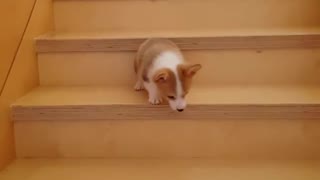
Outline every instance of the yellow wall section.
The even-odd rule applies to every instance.
[[[0,68],[0,89],[2,89],[5,80],[11,64],[21,39],[31,13],[35,0],[8,0],[2,2],[0,8],[0,22],[1,20],[0,29],[1,32],[0,37]]]
[[[37,67],[36,54],[34,48],[34,43],[33,38],[50,30],[52,30],[52,4],[51,0],[37,0],[30,20],[18,51],[13,65],[7,81],[4,87],[3,93],[0,99],[0,168],[4,167],[14,156],[14,148],[12,127],[13,125],[10,121],[10,113],[9,109],[10,104],[30,90],[35,87],[38,83],[38,72]],[[21,6],[25,8],[27,6],[24,1],[21,1]],[[32,4],[32,1],[29,2]],[[8,15],[5,16],[8,18]]]
[[[0,37],[0,92],[4,85],[7,74],[9,72],[10,66],[13,61],[15,55],[18,48],[26,26],[27,26],[28,20],[32,12],[35,0],[8,0],[2,2],[0,8],[0,32],[1,30]],[[13,143],[12,130],[12,126],[9,122],[7,118],[4,117],[5,113],[2,111],[9,111],[8,107],[3,102],[0,106],[0,168],[9,161],[13,158],[14,154]],[[1,98],[1,102],[2,102],[2,97]]]

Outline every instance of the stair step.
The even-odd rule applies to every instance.
[[[237,0],[222,1],[224,0],[210,1],[186,0],[182,2],[178,0],[142,0],[134,1],[130,0],[112,1],[108,0],[92,1],[88,0],[76,1],[54,1],[54,9],[55,29],[59,32],[90,32],[103,31],[114,32],[123,31],[127,32],[138,31],[142,31],[146,32],[153,31],[170,31],[190,29],[191,30],[205,30],[209,31],[235,29],[240,30],[244,28],[253,29],[293,28],[305,28],[319,27],[319,2],[315,0],[282,0],[280,4],[278,0],[270,0],[267,2],[263,0],[248,0],[244,3]]]
[[[158,37],[170,37],[183,47],[195,48],[191,51],[183,51],[184,55],[189,62],[197,63],[201,63],[203,67],[196,77],[195,84],[203,85],[262,84],[319,84],[320,80],[319,76],[320,50],[320,33],[313,32],[309,34],[304,31],[298,31],[290,32],[285,31],[260,35],[250,35],[251,32],[247,31],[236,35],[231,35],[227,33],[211,36],[207,33],[198,34],[199,36],[193,36],[189,33],[174,34],[160,33]],[[126,51],[136,49],[147,35],[157,35],[157,33],[148,33],[144,34],[134,33],[70,33],[58,33],[45,35],[37,39],[39,64],[40,84],[45,85],[63,86],[66,85],[101,85],[112,86],[116,85],[127,86],[134,83],[135,77],[133,66],[133,62],[136,51]],[[110,52],[109,45],[112,45],[113,51],[115,47],[118,52]],[[280,49],[265,49],[268,47],[283,47]],[[207,48],[218,48],[215,50],[203,50]],[[227,51],[219,48],[232,48]],[[226,38],[228,42],[221,42]],[[183,40],[181,37],[190,37]],[[239,48],[250,48],[251,49],[241,49]]]
[[[119,87],[115,88],[93,87],[40,87],[19,100],[12,106],[17,157],[25,158],[40,157],[89,157],[152,158],[181,157],[185,158],[204,157],[219,159],[308,159],[320,158],[320,147],[318,142],[320,135],[320,94],[320,87],[267,87],[259,86],[253,87],[241,86],[229,87],[196,87],[189,93],[189,107],[182,113],[174,112],[166,105],[156,106],[148,105],[145,93],[141,92],[134,92],[131,88]]]
[[[175,118],[169,117],[158,120],[150,116],[148,120],[134,119],[126,120],[95,120],[88,118],[86,120],[82,117],[79,121],[67,120],[57,117],[53,120],[40,121],[35,118],[31,118],[26,121],[15,121],[14,125],[16,156],[20,158],[210,158],[218,160],[268,160],[272,159],[277,160],[311,160],[320,159],[320,130],[320,121],[316,120],[307,120],[302,116],[298,119],[262,119],[258,117],[253,119],[232,119],[214,118],[210,120],[204,120],[200,117],[192,120],[185,119],[181,120]],[[108,114],[106,114],[106,119],[108,119]]]
[[[149,120],[151,116],[154,119],[164,119],[169,118],[186,120],[191,119],[250,119],[255,118],[280,119],[284,118],[291,119],[309,118],[316,119],[320,119],[320,87],[272,87],[260,86],[253,87],[241,86],[227,87],[195,87],[189,97],[189,107],[185,113],[172,112],[167,105],[153,106],[147,104],[147,97],[142,96],[146,93],[136,92],[130,88],[106,88],[84,87],[40,87],[22,98],[12,106],[14,120],[54,120],[58,119],[69,120],[89,119],[98,120],[126,120],[130,119]]]
[[[150,159],[146,160],[136,159],[126,160],[116,159],[118,160],[100,159],[41,159],[37,160],[31,159],[18,159],[6,169],[0,173],[0,180],[44,180],[73,180],[88,179],[103,180],[107,179],[118,180],[154,180],[173,179],[177,180],[196,179],[207,180],[211,179],[228,180],[234,180],[235,178],[239,180],[283,180],[287,179],[294,180],[314,180],[320,178],[320,168],[319,163],[313,162],[255,162],[219,161],[192,159],[188,160],[154,160]]]
[[[271,32],[266,32],[269,34],[253,35],[258,33],[254,31],[252,32],[248,31],[241,33],[238,32],[239,35],[215,32],[192,32],[150,33],[69,33],[51,33],[41,36],[36,39],[36,48],[38,53],[57,52],[97,52],[120,51],[136,51],[142,42],[151,37],[159,37],[168,38],[174,42],[183,50],[221,50],[244,49],[256,49],[260,50],[267,49],[292,48],[320,48],[320,31],[315,30],[309,32],[289,31],[278,31],[277,34],[271,34]]]

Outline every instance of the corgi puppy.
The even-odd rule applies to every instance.
[[[166,99],[173,110],[181,112],[186,108],[187,104],[185,98],[189,91],[193,77],[201,68],[201,64],[192,64],[186,63],[182,54],[176,44],[166,39],[161,39],[153,38],[147,40],[140,46],[134,62],[134,66],[137,77],[137,81],[135,85],[135,90],[139,91],[145,89],[147,90],[149,98],[149,102],[154,105],[162,103],[163,99]]]

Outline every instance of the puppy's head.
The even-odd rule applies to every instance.
[[[180,64],[182,65],[178,65],[176,70],[174,72],[170,69],[164,68],[157,71],[153,77],[154,82],[156,83],[159,90],[162,96],[167,99],[172,109],[181,112],[185,109],[187,104],[185,98],[188,93],[191,86],[192,80],[192,79],[197,72],[201,69],[201,65],[199,64]]]

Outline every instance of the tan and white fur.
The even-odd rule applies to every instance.
[[[134,64],[137,77],[137,81],[135,86],[135,90],[140,90],[147,89],[149,97],[149,102],[154,105],[160,104],[165,98],[169,103],[170,107],[174,110],[181,112],[186,108],[187,104],[185,98],[189,91],[193,77],[201,68],[201,64],[191,64],[187,63],[178,47],[172,42],[166,39],[159,39],[153,38],[145,41],[140,47],[136,56]]]

